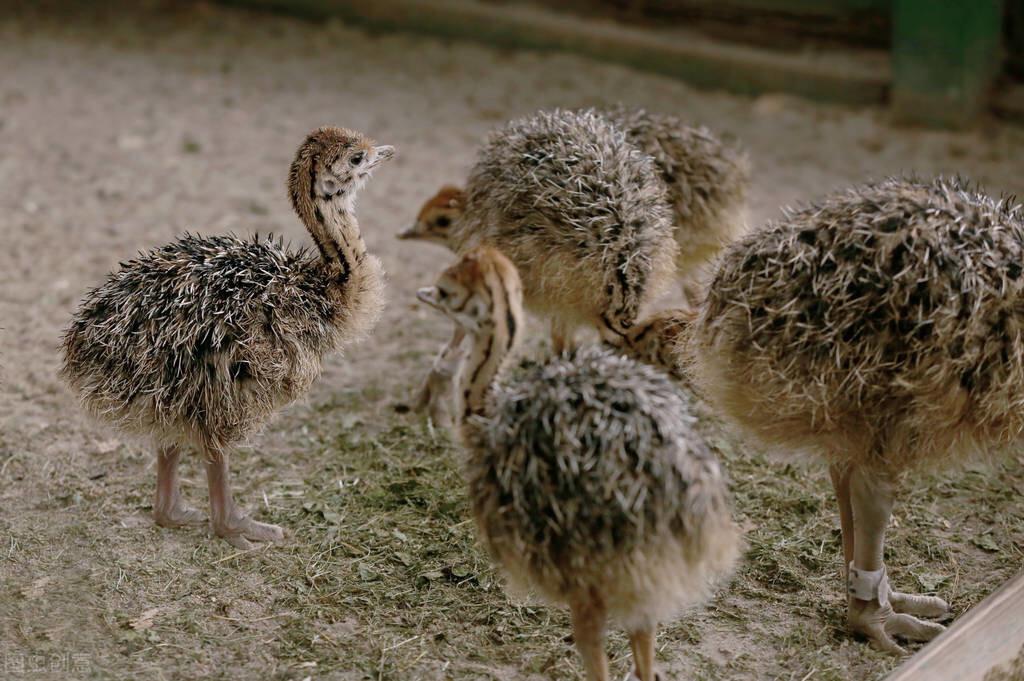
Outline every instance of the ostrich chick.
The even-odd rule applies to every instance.
[[[675,239],[678,246],[677,267],[684,295],[689,305],[695,309],[703,293],[703,271],[707,263],[720,249],[740,236],[746,230],[746,204],[750,175],[750,162],[744,151],[721,140],[705,127],[689,127],[678,117],[619,105],[602,113],[625,132],[628,140],[653,158],[667,191],[675,222]]]
[[[418,225],[444,225],[445,238],[415,228],[402,236],[437,240],[460,254],[480,244],[489,244],[505,252],[522,274],[525,307],[551,322],[555,352],[565,350],[576,327],[596,327],[602,338],[616,346],[624,346],[642,308],[664,290],[673,276],[677,248],[673,239],[666,190],[650,157],[628,142],[624,133],[596,111],[541,111],[511,122],[492,134],[480,152],[469,177],[466,192],[447,187],[425,207]],[[443,370],[438,361],[419,405],[448,399],[434,388],[450,386],[450,380],[433,381]],[[458,330],[445,354],[461,341]]]
[[[280,540],[284,533],[279,527],[253,521],[234,503],[229,484],[228,449],[258,428],[274,411],[303,394],[320,374],[322,356],[369,333],[383,307],[383,273],[379,259],[367,254],[354,213],[354,198],[374,167],[393,156],[393,147],[377,145],[357,132],[324,126],[310,134],[298,150],[287,179],[292,206],[318,246],[319,256],[286,250],[279,240],[188,236],[126,262],[83,300],[63,340],[63,374],[89,411],[123,430],[151,438],[157,446],[157,486],[154,507],[156,523],[165,527],[203,523],[202,513],[186,505],[180,496],[177,468],[182,449],[193,445],[205,458],[213,532],[240,549],[251,548],[250,541]]]
[[[481,541],[515,584],[534,588],[551,602],[569,605],[576,643],[591,681],[605,681],[609,675],[602,641],[608,617],[620,622],[629,633],[638,681],[654,681],[654,641],[656,624],[708,595],[710,581],[731,570],[740,540],[731,516],[726,482],[714,456],[694,428],[686,397],[660,371],[600,347],[582,348],[538,364],[526,362],[507,379],[497,378],[523,328],[521,283],[515,266],[495,249],[483,247],[470,251],[442,275],[435,286],[419,290],[418,297],[447,315],[471,337],[468,359],[460,375],[462,404],[458,433],[466,451],[470,498]]]
[[[674,237],[678,247],[676,265],[685,297],[691,307],[696,307],[702,291],[702,268],[719,249],[741,235],[746,225],[746,199],[750,176],[750,161],[743,151],[722,141],[706,128],[688,126],[677,117],[619,105],[614,108],[592,112],[606,119],[623,132],[627,141],[652,158],[657,172],[666,190],[674,221]],[[458,251],[465,238],[459,223],[467,209],[467,192],[455,185],[446,185],[423,205],[414,224],[400,234],[398,238],[425,240]]]
[[[901,476],[923,466],[967,459],[973,452],[998,449],[1018,442],[1024,428],[1024,246],[1023,212],[971,189],[960,181],[889,179],[835,195],[821,204],[793,212],[729,247],[721,258],[689,340],[693,366],[702,389],[720,410],[768,445],[815,453],[829,462],[839,508],[848,591],[848,625],[886,651],[903,652],[893,637],[928,640],[944,627],[918,618],[940,616],[948,609],[943,600],[891,591],[883,562],[884,535]]]

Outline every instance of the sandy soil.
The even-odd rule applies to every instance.
[[[0,677],[30,678],[229,678],[581,678],[561,613],[507,602],[481,557],[466,548],[466,581],[455,551],[472,545],[471,531],[443,495],[458,499],[457,455],[414,416],[398,413],[448,330],[441,320],[414,303],[413,291],[433,277],[447,259],[439,248],[397,242],[394,237],[441,181],[461,179],[484,132],[504,119],[540,108],[625,102],[678,113],[743,141],[756,164],[751,209],[755,225],[776,215],[779,208],[870,177],[905,171],[965,174],[996,192],[1024,193],[1020,162],[1024,131],[989,120],[968,134],[891,128],[884,111],[834,108],[771,95],[755,99],[692,89],[678,82],[563,55],[509,52],[402,35],[371,35],[346,27],[199,6],[176,10],[110,11],[106,16],[21,14],[0,19],[0,406]],[[371,180],[358,206],[366,241],[390,271],[390,305],[372,340],[329,362],[310,399],[291,408],[235,460],[238,497],[295,532],[289,544],[241,557],[201,531],[163,531],[148,520],[154,475],[149,451],[86,419],[57,377],[59,337],[79,297],[122,260],[192,229],[201,233],[275,231],[300,244],[307,239],[286,203],[283,179],[294,148],[309,129],[328,122],[358,129],[398,148],[400,157]],[[835,522],[824,478],[740,451],[729,459],[741,514],[751,531],[750,563],[711,608],[667,630],[659,654],[667,669],[696,678],[876,679],[894,664],[843,634]],[[938,478],[904,500],[890,550],[906,587],[941,588],[961,613],[1020,566],[1024,465],[1018,457],[992,472]],[[424,512],[390,502],[396,481],[431,480],[445,488],[421,488]],[[188,494],[202,505],[206,487],[193,461],[185,469]],[[617,674],[625,671],[624,641],[612,639]]]

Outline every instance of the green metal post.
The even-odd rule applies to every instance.
[[[960,127],[970,124],[987,105],[992,84],[998,70],[1001,51],[1002,0],[895,0],[893,7],[893,71],[892,102],[896,118],[903,122],[949,127]]]

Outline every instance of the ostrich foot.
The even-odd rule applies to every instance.
[[[284,540],[284,530],[279,526],[255,521],[240,511],[235,511],[221,523],[212,523],[212,528],[215,535],[224,539],[233,546],[242,550],[250,550],[254,548],[252,542],[272,542]]]
[[[630,644],[633,657],[634,668],[631,674],[627,677],[627,681],[660,681],[661,677],[657,670],[655,662],[655,634],[654,627],[640,629],[629,633]]]
[[[157,462],[157,484],[153,507],[154,519],[157,525],[167,528],[175,528],[190,525],[200,525],[205,522],[205,517],[200,511],[187,505],[181,497],[178,467],[181,451],[180,447],[173,445],[161,447],[158,451]]]
[[[177,528],[185,526],[195,526],[204,524],[206,520],[205,515],[197,509],[186,504],[178,498],[170,507],[154,507],[154,518],[157,525],[166,528]]]
[[[894,637],[917,641],[930,641],[945,630],[944,625],[919,619],[913,615],[933,617],[945,614],[949,606],[940,598],[891,592],[884,567],[876,571],[857,570],[850,564],[848,582],[849,601],[847,622],[850,630],[863,635],[880,651],[904,656],[908,652],[895,642]]]

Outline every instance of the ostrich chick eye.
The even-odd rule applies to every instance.
[[[438,227],[445,228],[449,226],[451,221],[449,217],[445,216],[439,216],[436,221],[436,224]]]
[[[351,157],[350,162],[351,165],[354,166],[361,164],[365,157],[365,154],[362,152],[358,152]]]

